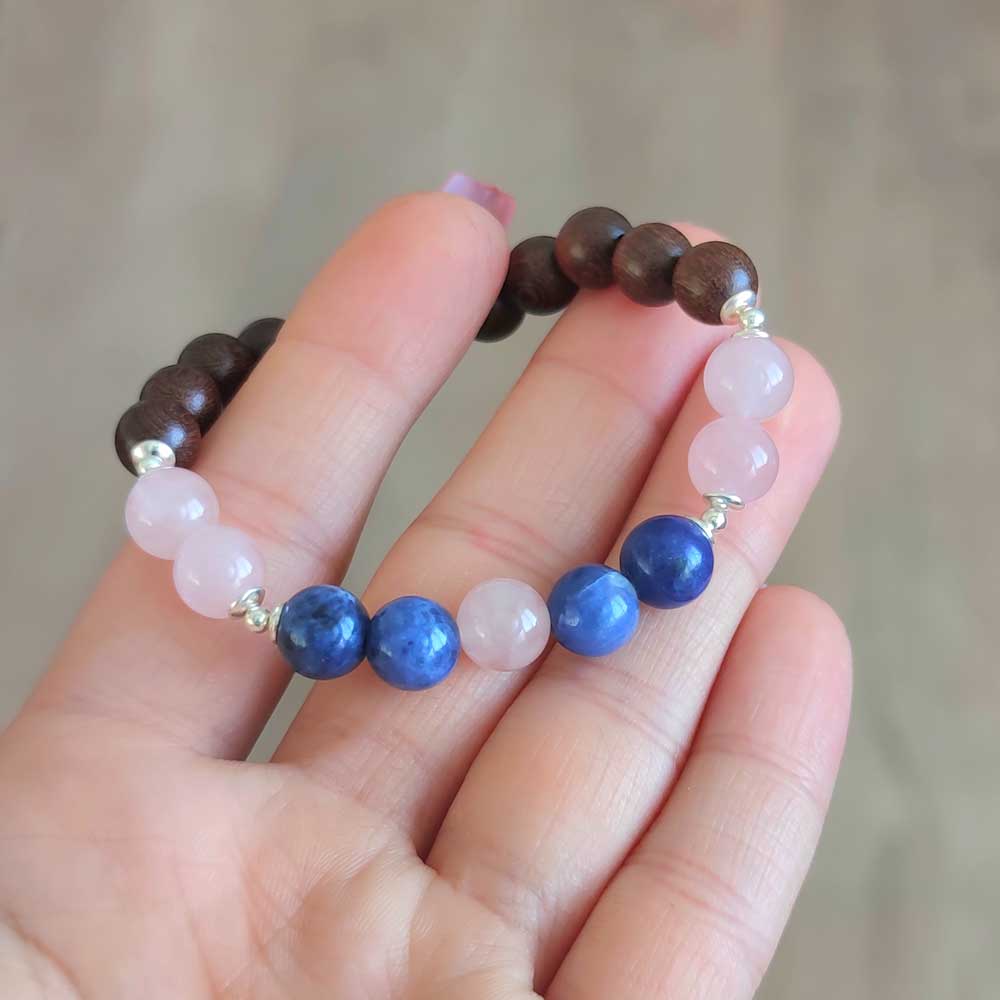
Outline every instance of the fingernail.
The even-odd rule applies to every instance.
[[[512,220],[515,209],[515,199],[496,186],[482,183],[463,173],[456,172],[451,174],[441,187],[441,191],[461,196],[481,206],[491,213],[506,228]]]

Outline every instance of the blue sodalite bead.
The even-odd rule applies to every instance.
[[[548,603],[552,625],[552,632],[557,641],[574,653],[586,656],[603,656],[621,647],[632,637],[638,624],[639,608],[636,592],[632,585],[621,573],[601,564],[587,564],[575,568],[561,577],[551,592]]]
[[[639,524],[626,538],[620,554],[621,571],[633,585],[641,601],[656,608],[677,608],[697,598],[706,588],[711,578],[714,566],[713,547],[705,532],[689,518],[675,515],[665,515],[651,518]]]
[[[314,679],[329,679],[343,676],[355,668],[364,658],[370,622],[368,614],[358,598],[347,590],[331,585],[317,585],[304,589],[284,604],[276,632],[276,644],[295,672]]]
[[[416,596],[403,596],[385,605],[372,618],[367,647],[367,656],[372,667],[383,680],[396,688],[413,691],[426,689],[442,681],[452,671],[460,652],[460,634],[455,620],[442,606],[431,600]]]

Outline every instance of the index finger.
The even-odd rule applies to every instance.
[[[279,601],[304,585],[338,578],[346,566],[376,490],[402,438],[467,348],[491,305],[505,273],[507,245],[503,227],[488,211],[464,198],[439,193],[407,196],[382,207],[334,256],[306,290],[272,348],[206,439],[196,469],[217,490],[224,522],[244,529],[265,556],[269,594]],[[184,607],[171,586],[170,567],[128,544],[102,580],[56,663],[26,707],[53,706],[136,722],[175,741],[215,754],[240,757],[251,746],[291,675],[271,644],[230,623],[202,619]]]

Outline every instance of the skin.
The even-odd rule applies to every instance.
[[[703,598],[681,611],[645,612],[636,639],[612,657],[587,662],[557,648],[532,669],[514,674],[486,672],[463,660],[445,684],[418,695],[392,691],[363,666],[344,679],[315,687],[271,763],[244,761],[289,676],[270,644],[240,627],[194,617],[173,595],[167,566],[126,545],[97,587],[48,673],[0,742],[0,996],[24,998],[360,998],[414,1000],[579,1000],[750,997],[765,971],[815,850],[841,756],[850,702],[850,649],[840,622],[818,598],[790,587],[761,588],[828,460],[840,423],[836,394],[819,364],[788,344],[798,380],[791,404],[768,426],[781,451],[782,473],[766,499],[734,517],[717,541],[715,578]],[[205,443],[198,469],[217,488],[226,521],[248,529],[266,556],[272,595],[341,577],[385,469],[410,425],[463,354],[504,277],[507,242],[502,227],[480,207],[451,194],[398,199],[377,212],[329,262],[303,295],[276,343]],[[710,416],[697,375],[724,330],[700,326],[674,309],[644,309],[613,291],[581,294],[561,318],[471,453],[390,553],[363,598],[371,609],[402,593],[424,593],[454,611],[468,587],[491,576],[518,576],[544,593],[571,564],[611,559],[629,526],[654,513],[702,509],[685,473],[687,444]],[[687,227],[695,243],[712,235]]]

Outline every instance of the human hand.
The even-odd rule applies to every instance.
[[[735,517],[717,543],[713,583],[698,601],[679,611],[645,611],[636,638],[612,657],[589,662],[556,647],[533,672],[489,673],[463,661],[443,685],[415,695],[383,685],[364,665],[342,680],[316,686],[270,764],[243,761],[289,678],[273,646],[235,626],[197,618],[179,603],[164,565],[128,544],[101,581],[48,674],[0,742],[0,996],[14,998],[61,997],[193,1000],[203,997],[467,1000],[644,1000],[661,997],[732,998],[752,996],[772,955],[815,848],[841,754],[850,698],[850,652],[841,624],[818,598],[788,587],[761,589],[825,464],[837,435],[839,406],[826,374],[804,351],[788,347],[797,371],[793,401],[769,427],[781,451],[782,471],[767,499]],[[402,198],[379,211],[328,264],[305,293],[275,344],[206,441],[198,468],[218,491],[227,520],[248,530],[265,554],[272,595],[342,576],[381,478],[406,431],[468,346],[504,275],[507,242],[502,228],[484,209],[450,194]],[[498,575],[522,578],[544,593],[569,566],[612,556],[626,526],[660,511],[700,512],[685,470],[688,443],[710,416],[696,376],[723,331],[700,326],[676,309],[642,309],[611,290],[577,296],[460,469],[391,551],[363,599],[370,610],[405,592],[429,595],[453,611],[472,584]]]

